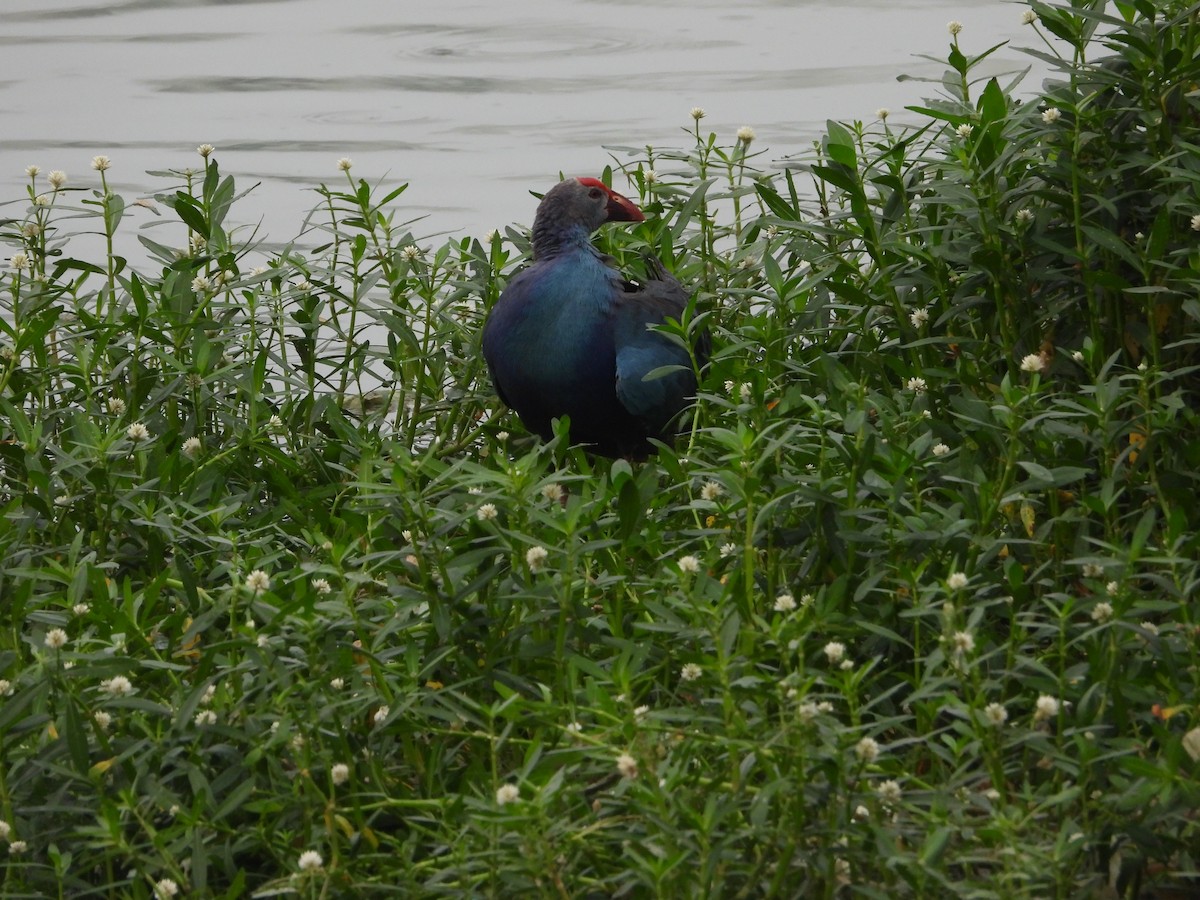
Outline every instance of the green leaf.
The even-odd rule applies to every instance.
[[[193,231],[200,234],[207,239],[209,235],[209,228],[200,209],[196,205],[194,199],[180,190],[175,196],[173,206],[180,219]]]

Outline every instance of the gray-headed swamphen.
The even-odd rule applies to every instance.
[[[548,190],[538,207],[532,231],[533,262],[511,279],[489,316],[483,330],[483,352],[497,393],[530,431],[550,440],[553,418],[569,416],[571,442],[589,445],[587,450],[604,456],[641,458],[654,451],[650,439],[671,443],[683,412],[697,392],[697,382],[688,350],[649,327],[671,318],[682,321],[689,295],[657,259],[647,259],[651,277],[642,283],[625,278],[591,242],[591,233],[607,221],[643,222],[641,209],[594,178],[567,179]],[[697,338],[695,352],[700,365],[707,359],[709,340],[706,332]],[[645,375],[666,366],[682,367],[646,381]]]

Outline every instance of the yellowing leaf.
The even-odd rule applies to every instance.
[[[89,773],[94,776],[100,776],[105,774],[116,762],[116,757],[112,757],[108,759],[99,761],[89,768]]]
[[[1129,444],[1132,449],[1129,454],[1129,460],[1131,463],[1136,462],[1139,454],[1139,450],[1143,448],[1147,441],[1147,436],[1143,431],[1135,430],[1129,433],[1128,440]]]
[[[1036,519],[1036,510],[1031,505],[1023,504],[1020,510],[1020,516],[1028,537],[1032,538],[1034,534]]]

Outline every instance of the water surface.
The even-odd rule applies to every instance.
[[[222,170],[235,175],[240,187],[262,184],[234,210],[239,222],[262,219],[268,235],[280,243],[297,235],[305,212],[317,202],[313,185],[344,183],[336,159],[352,157],[355,177],[412,185],[401,199],[403,218],[423,217],[417,235],[476,233],[533,218],[530,189],[544,189],[558,174],[596,174],[611,160],[604,145],[686,146],[692,106],[707,110],[704,126],[730,142],[739,125],[752,125],[769,161],[802,150],[818,135],[825,119],[872,119],[882,105],[902,119],[904,107],[934,93],[935,85],[896,81],[899,74],[939,77],[944,67],[915,57],[921,53],[945,57],[948,19],[962,20],[961,46],[976,53],[1004,39],[1022,46],[1035,38],[1019,21],[1023,6],[997,0],[816,2],[812,0],[523,0],[519,3],[274,0],[244,3],[227,0],[5,0],[0,19],[0,202],[23,196],[23,169],[30,163],[67,172],[73,185],[99,184],[88,163],[96,153],[111,156],[110,185],[129,199],[162,190],[167,183],[144,172],[201,165],[195,146],[214,143]],[[1010,46],[995,54],[992,71],[1023,69],[1029,61]],[[153,217],[134,207],[126,229]]]

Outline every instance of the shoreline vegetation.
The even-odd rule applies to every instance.
[[[747,126],[723,144],[693,109],[684,149],[614,148],[608,179],[646,211],[646,222],[598,235],[603,250],[634,272],[651,252],[694,291],[694,313],[665,331],[712,330],[714,349],[686,435],[645,464],[592,459],[564,440],[534,441],[493,396],[478,348],[482,319],[530,247],[519,229],[421,246],[402,223],[402,187],[372,187],[347,161],[307,224],[319,247],[263,255],[231,222],[239,190],[206,144],[199,169],[153,203],[163,224],[138,234],[151,262],[134,268],[112,251],[130,209],[105,181],[119,160],[94,158],[96,189],[29,167],[29,197],[0,211],[0,892],[6,897],[226,897],[257,896],[1178,898],[1200,892],[1200,447],[1197,409],[1200,303],[1200,12],[1181,2],[1077,0],[1026,7],[1032,53],[1054,72],[1036,98],[1017,99],[1017,82],[977,75],[994,47],[951,22],[945,74],[901,127],[885,109],[874,122],[832,123],[815,147],[772,161]],[[72,235],[101,234],[103,258],[73,258]]]

